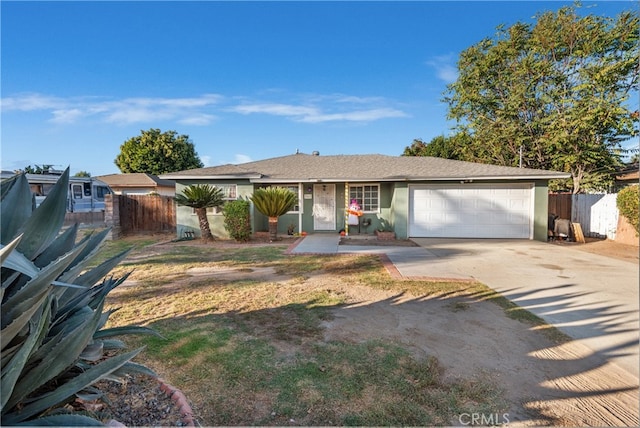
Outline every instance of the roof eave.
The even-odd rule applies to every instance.
[[[499,180],[546,180],[557,179],[570,178],[571,174],[560,173],[556,174],[525,175],[506,175],[484,176],[455,176],[433,177],[426,178],[418,177],[412,177],[405,179],[408,181],[454,181],[465,180],[469,181],[478,180],[492,180],[490,181]],[[396,181],[400,181],[397,178]]]
[[[184,174],[186,175],[164,176],[160,176],[160,178],[167,180],[175,181],[180,180],[229,180],[248,179],[252,180],[257,179],[261,177],[260,175],[234,175],[230,174],[226,175],[192,175]]]

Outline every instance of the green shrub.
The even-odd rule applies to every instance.
[[[111,269],[125,257],[128,251],[124,251],[93,268],[88,268],[109,230],[77,239],[78,225],[62,230],[66,210],[69,176],[68,168],[39,207],[34,209],[34,199],[24,174],[2,181],[0,211],[0,257],[2,272],[0,293],[1,305],[1,376],[0,425],[94,425],[99,422],[77,414],[70,414],[63,406],[80,394],[101,395],[92,385],[102,378],[121,379],[126,372],[138,371],[153,375],[151,371],[130,361],[142,348],[124,353],[125,343],[113,337],[131,333],[155,333],[148,328],[133,326],[104,328],[113,310],[102,312],[107,294],[127,278],[106,277]]]
[[[251,235],[250,210],[250,203],[246,200],[237,200],[226,203],[223,208],[224,220],[224,227],[231,237],[237,241],[245,242],[249,240]]]
[[[635,186],[630,186],[623,189],[618,192],[616,203],[621,215],[623,215],[635,229],[637,234],[640,233],[639,204],[640,206],[640,186],[634,185]]]

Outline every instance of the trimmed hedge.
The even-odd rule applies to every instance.
[[[223,208],[224,220],[224,227],[231,237],[237,241],[245,242],[250,240],[251,234],[250,209],[250,202],[246,200],[234,200],[226,203]]]
[[[623,215],[635,229],[637,234],[640,233],[640,220],[639,216],[640,196],[640,186],[636,185],[626,187],[619,191],[617,196],[616,203],[621,215]]]

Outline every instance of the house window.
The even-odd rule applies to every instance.
[[[363,212],[379,212],[379,185],[375,184],[370,185],[358,185],[349,187],[349,197],[350,201],[354,199],[358,202]]]
[[[279,186],[285,188],[291,191],[296,194],[297,197],[296,202],[293,209],[287,213],[296,213],[300,212],[300,208],[299,201],[300,200],[299,193],[299,186],[297,185],[282,185],[284,186]]]
[[[272,187],[284,188],[289,190],[294,193],[297,197],[296,202],[293,209],[287,212],[289,214],[297,213],[300,212],[300,207],[299,202],[300,200],[299,187],[298,185],[284,184],[274,184],[270,186],[267,187]],[[262,186],[263,188],[267,188],[263,186]]]
[[[234,184],[216,184],[212,186],[222,190],[223,198],[223,205],[228,201],[237,200],[237,186]],[[206,209],[207,215],[211,215],[222,214],[223,207],[221,206],[219,207],[209,207]],[[196,215],[195,208],[192,208],[192,215]]]

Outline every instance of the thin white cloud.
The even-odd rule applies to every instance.
[[[458,77],[458,72],[456,64],[457,59],[454,54],[448,54],[434,57],[431,59],[425,62],[425,64],[435,69],[437,77],[442,80],[447,84],[452,83],[456,81]]]
[[[234,158],[234,164],[239,164],[251,162],[253,161],[253,159],[247,155],[241,154],[236,154]]]
[[[209,125],[217,119],[217,116],[209,114],[194,114],[194,115],[182,118],[177,122],[185,125],[204,126]]]
[[[25,94],[1,99],[3,111],[41,111],[50,113],[50,122],[57,124],[71,124],[89,120],[117,125],[171,121],[182,124],[196,126],[206,126],[219,119],[215,111],[230,112],[243,115],[260,114],[283,117],[294,122],[314,124],[328,122],[368,122],[390,118],[409,117],[407,113],[392,106],[390,101],[380,97],[355,96],[346,94],[288,94],[280,92],[270,95],[282,98],[277,101],[252,101],[244,97],[234,97],[243,101],[236,105],[229,104],[231,99],[215,94],[205,94],[195,97],[170,98],[162,97],[135,97],[119,99],[95,97],[71,97],[67,98],[55,97],[39,94]]]
[[[408,117],[408,114],[396,109],[386,108],[382,108],[380,109],[376,109],[355,111],[339,113],[310,115],[302,118],[299,121],[307,123],[317,123],[333,121],[369,122],[384,119],[391,118]]]
[[[388,107],[379,107],[362,110],[362,104],[368,104],[374,106],[388,103],[384,99],[377,97],[358,97],[339,94],[332,95],[317,95],[309,96],[301,104],[269,103],[250,103],[246,102],[240,105],[231,108],[230,111],[242,114],[266,114],[286,117],[296,122],[307,123],[317,123],[343,121],[358,122],[369,122],[388,118],[409,117],[407,113],[397,109]]]
[[[172,112],[162,109],[146,108],[143,106],[135,106],[123,105],[123,107],[109,113],[106,117],[107,122],[118,124],[128,124],[150,122],[170,119],[175,116]]]
[[[205,94],[198,97],[176,98],[126,98],[117,100],[95,97],[77,97],[63,98],[31,93],[1,99],[3,112],[14,111],[48,111],[51,115],[50,122],[58,124],[68,124],[77,122],[83,119],[94,118],[100,121],[116,124],[126,124],[152,122],[162,120],[174,120],[180,123],[195,125],[207,125],[216,118],[206,110],[219,103],[223,100],[222,96],[214,94]]]
[[[72,123],[81,117],[84,116],[83,112],[79,109],[58,109],[52,111],[53,117],[51,121],[55,123]]]
[[[257,104],[246,104],[237,106],[231,109],[231,110],[241,114],[246,114],[259,113],[292,117],[313,115],[318,114],[317,109],[309,107],[283,104],[265,104],[259,103]]]
[[[35,93],[28,93],[17,96],[2,98],[1,106],[3,111],[30,111],[43,110],[58,109],[64,107],[66,103],[63,99],[55,97],[47,96]]]

